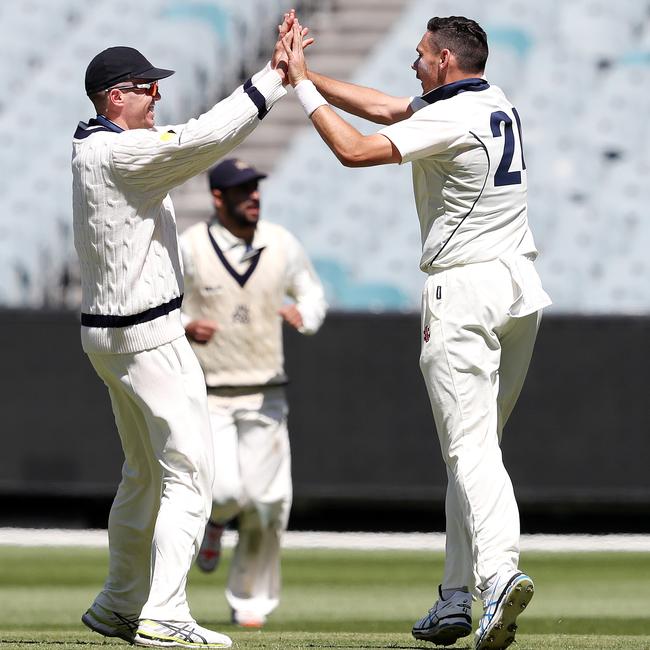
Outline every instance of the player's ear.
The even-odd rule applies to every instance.
[[[223,192],[218,189],[212,189],[211,191],[213,198],[213,203],[217,210],[221,209],[224,203],[223,198]]]
[[[440,68],[445,68],[449,65],[451,56],[452,56],[450,50],[446,48],[443,48],[440,52]]]
[[[108,91],[106,100],[108,105],[122,106],[124,103],[124,94],[118,89],[113,88]]]

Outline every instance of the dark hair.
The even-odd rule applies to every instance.
[[[488,55],[487,37],[485,31],[473,20],[460,16],[450,16],[448,17],[434,17],[428,21],[427,30],[432,33],[433,40],[439,50],[448,49],[455,57],[458,64],[462,71],[470,73],[478,73],[484,71]]]

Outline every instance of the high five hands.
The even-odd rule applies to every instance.
[[[287,64],[287,76],[290,83],[295,87],[300,81],[308,79],[306,62],[304,56],[304,49],[314,41],[311,39],[303,40],[308,30],[300,25],[294,14],[294,17],[290,27],[281,39],[282,44],[285,52]]]
[[[295,9],[292,9],[284,15],[282,24],[278,26],[278,39],[276,43],[271,61],[271,67],[281,75],[284,86],[290,82],[295,85],[288,75],[288,65],[289,55],[293,42],[297,41],[300,46],[301,51],[313,43],[315,39],[306,37],[309,32],[309,28],[301,26],[296,18]],[[306,71],[304,77],[306,79]]]

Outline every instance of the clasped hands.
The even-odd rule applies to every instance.
[[[307,68],[304,56],[304,49],[314,42],[314,38],[306,38],[310,28],[301,26],[296,17],[295,9],[291,10],[285,14],[282,24],[278,26],[278,39],[276,43],[271,61],[271,66],[281,76],[283,85],[290,84],[295,87],[299,82],[308,78]]]

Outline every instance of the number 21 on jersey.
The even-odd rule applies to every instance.
[[[495,186],[517,185],[521,183],[521,171],[511,170],[515,147],[515,136],[513,132],[513,123],[511,118],[505,111],[494,111],[490,117],[490,123],[492,135],[496,138],[503,137],[504,141],[503,152],[494,177]],[[526,168],[523,151],[523,145],[521,123],[517,110],[513,107],[512,110],[516,123],[516,127],[521,153],[521,169],[525,170]]]

